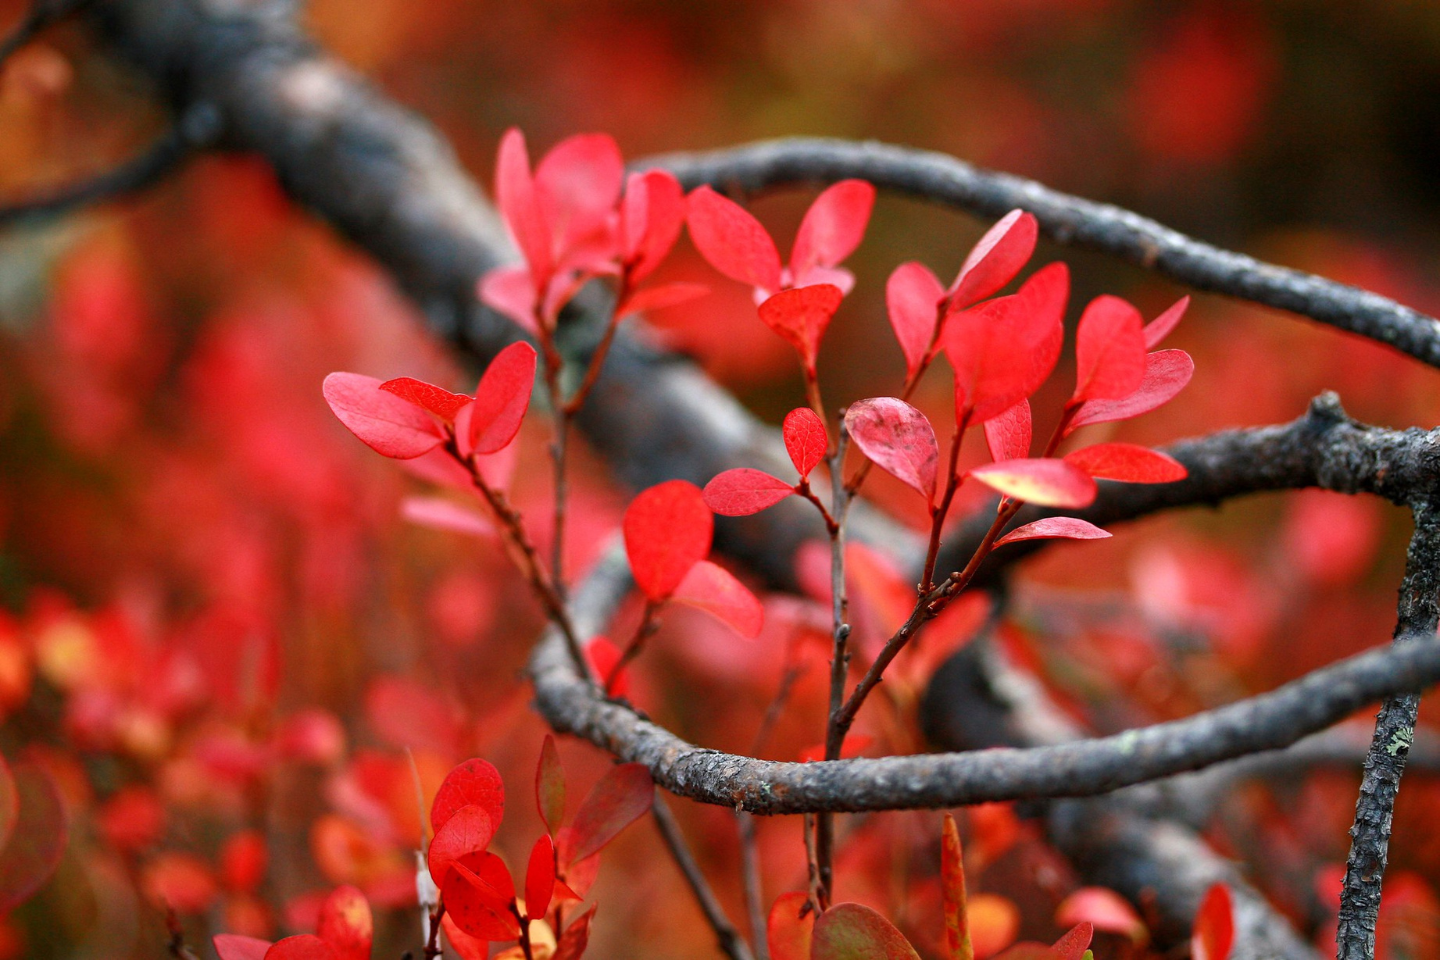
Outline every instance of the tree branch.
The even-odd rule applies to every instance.
[[[768,141],[704,153],[677,153],[639,160],[634,167],[661,166],[674,172],[688,189],[704,183],[735,193],[753,193],[777,186],[803,183],[820,185],[851,177],[863,178],[882,188],[951,206],[994,219],[1017,207],[1035,214],[1044,233],[1059,243],[1098,250],[1189,286],[1281,309],[1382,342],[1433,366],[1440,366],[1440,321],[1374,293],[1214,247],[1125,209],[1072,196],[1015,175],[986,170],[944,154],[878,143],[799,137]]]

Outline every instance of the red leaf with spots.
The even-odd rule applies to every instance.
[[[1147,354],[1145,373],[1140,385],[1134,392],[1123,398],[1114,400],[1090,400],[1080,405],[1067,424],[1066,435],[1083,426],[1129,419],[1155,409],[1173,399],[1191,380],[1194,370],[1193,360],[1183,350],[1171,349]]]
[[[490,941],[516,939],[520,933],[519,920],[509,911],[514,899],[513,882],[501,859],[491,853],[473,855],[464,861],[457,861],[447,873],[441,889],[447,913],[461,931],[477,939]]]
[[[489,942],[471,935],[458,927],[448,912],[442,918],[442,928],[452,950],[463,960],[490,960]]]
[[[806,285],[805,275],[814,267],[834,267],[848,257],[859,245],[867,227],[875,197],[875,188],[863,180],[849,179],[835,183],[818,196],[805,215],[799,228],[790,259],[791,272],[797,286]]]
[[[567,865],[582,860],[599,851],[610,842],[626,827],[648,811],[653,800],[654,786],[649,770],[642,763],[625,763],[611,768],[592,789],[579,808],[566,847],[562,852],[562,860]]]
[[[787,451],[801,479],[807,478],[813,469],[823,460],[828,448],[828,437],[824,421],[812,410],[802,406],[791,411],[784,420],[782,433]]]
[[[692,240],[700,253],[717,271],[731,278],[769,292],[778,290],[781,285],[781,261],[773,240],[763,226],[739,204],[720,195],[706,185],[691,192],[687,200],[686,218]]]
[[[918,409],[898,399],[883,397],[858,401],[846,410],[845,424],[857,447],[877,465],[922,494],[929,501],[933,500],[937,482],[938,446],[933,428],[923,414]]]
[[[499,771],[485,759],[471,758],[454,767],[447,775],[434,797],[430,815],[432,829],[438,832],[455,813],[463,807],[473,805],[480,807],[489,817],[492,829],[497,829],[503,820],[504,788]]]
[[[820,915],[814,926],[811,959],[816,960],[919,960],[918,954],[901,933],[877,911],[856,903],[840,903]]]
[[[1028,458],[1032,441],[1032,421],[1031,410],[1028,400],[1023,400],[1008,410],[984,422],[984,433],[991,458],[996,461]]]
[[[382,455],[398,459],[409,459],[421,456],[438,446],[443,440],[443,431],[425,411],[414,404],[381,389],[383,383],[375,378],[353,373],[338,372],[327,375],[321,391],[333,413],[356,437]]]
[[[928,268],[917,262],[907,262],[896,268],[889,277],[886,288],[887,314],[906,361],[907,377],[913,376],[922,363],[934,337],[941,302],[947,293],[938,279]]]
[[[472,401],[470,397],[454,393],[429,383],[408,377],[402,377],[381,383],[380,389],[393,394],[432,413],[446,421],[451,421],[460,410]]]
[[[1098,492],[1094,480],[1080,469],[1061,460],[1047,459],[1018,459],[984,465],[971,470],[970,475],[995,490],[1015,499],[1043,506],[1070,508],[1086,507],[1093,502]]]
[[[1051,946],[1055,960],[1081,960],[1085,952],[1089,949],[1093,936],[1093,925],[1087,921],[1082,921],[1070,929]]]
[[[1076,404],[1091,400],[1113,400],[1129,396],[1141,386],[1146,370],[1146,347],[1141,316],[1131,304],[1117,297],[1103,295],[1090,302],[1084,311],[1077,330],[1076,352],[1077,384],[1070,402]]]
[[[1165,483],[1184,479],[1188,474],[1184,465],[1164,453],[1137,445],[1117,442],[1093,445],[1067,454],[1063,459],[1095,478],[1138,483]]]
[[[525,889],[526,917],[531,918],[543,918],[548,908],[554,892],[556,880],[556,861],[553,843],[547,834],[538,838],[531,851],[526,872]]]
[[[750,468],[736,468],[720,473],[705,486],[703,493],[705,503],[713,512],[726,516],[746,516],[762,511],[794,493],[793,485],[762,471]]]
[[[1081,519],[1068,517],[1054,517],[1039,520],[1019,527],[997,540],[995,546],[1032,539],[1097,539],[1110,538],[1112,534]]]
[[[671,595],[696,563],[708,555],[713,533],[713,517],[700,489],[687,481],[671,480],[642,491],[627,508],[622,524],[627,555],[636,584],[651,601],[660,602]]]
[[[725,569],[707,560],[701,560],[693,566],[672,597],[673,601],[701,609],[732,627],[736,632],[748,639],[756,638],[763,627],[763,607],[754,594]]]
[[[487,368],[478,383],[474,402],[461,411],[456,422],[456,434],[466,439],[461,445],[461,455],[493,453],[507,446],[516,436],[529,405],[534,383],[537,358],[536,351],[527,342],[519,341],[501,350]]]
[[[844,297],[840,288],[832,284],[824,283],[779,292],[761,303],[758,310],[761,320],[796,349],[807,372],[813,376],[816,368],[820,341]]]
[[[1034,250],[1038,234],[1038,223],[1033,215],[1017,209],[1012,211],[990,228],[967,256],[952,287],[951,301],[954,309],[964,309],[996,293],[1012,280],[1028,261]]]

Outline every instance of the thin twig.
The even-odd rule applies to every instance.
[[[655,823],[668,850],[687,881],[707,921],[716,935],[720,948],[732,960],[755,960],[749,946],[730,921],[689,849],[678,825],[662,796],[658,792],[654,798],[652,812]]]
[[[825,730],[825,760],[835,760],[841,756],[845,731],[837,725],[837,716],[843,703],[850,659],[848,644],[851,629],[848,619],[848,603],[846,577],[846,523],[850,500],[843,477],[843,465],[848,446],[848,435],[843,415],[839,423],[836,442],[829,458],[834,521],[828,527],[831,541],[832,653],[829,697]],[[833,888],[834,827],[833,814],[821,811],[815,819],[815,863],[818,880],[818,905],[821,910],[828,909]],[[815,403],[820,403],[818,386],[812,377],[807,381],[813,385]]]
[[[768,945],[768,927],[754,816],[744,810],[735,813],[739,843],[742,886],[751,938],[757,960],[770,960]]]

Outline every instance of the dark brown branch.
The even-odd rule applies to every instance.
[[[715,933],[721,950],[732,960],[755,960],[745,939],[734,927],[709,885],[685,842],[679,826],[661,795],[656,794],[652,808],[652,814],[662,838],[695,897],[707,921]]]
[[[1374,293],[1214,247],[1124,209],[1068,195],[1015,175],[986,170],[944,154],[878,143],[811,138],[787,138],[703,153],[665,155],[641,161],[635,166],[662,166],[674,172],[688,188],[706,183],[731,192],[753,193],[781,185],[829,183],[851,177],[867,179],[877,186],[996,219],[1017,206],[1036,215],[1043,233],[1060,243],[1099,250],[1199,290],[1219,293],[1292,312],[1381,342],[1434,366],[1440,366],[1440,321]]]
[[[1341,960],[1374,960],[1375,936],[1383,876],[1386,868],[1394,804],[1408,757],[1419,706],[1417,691],[1385,700],[1379,713],[1370,749],[1366,759],[1356,811],[1337,928],[1337,957]],[[1415,528],[1407,554],[1406,573],[1400,589],[1399,610],[1394,642],[1397,649],[1433,642],[1440,619],[1440,520],[1430,502],[1422,501],[1414,509]]]

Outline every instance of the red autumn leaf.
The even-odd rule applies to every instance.
[[[958,828],[953,817],[946,812],[943,824],[941,856],[941,876],[945,929],[946,957],[950,960],[974,960],[974,952],[969,930],[966,900],[966,890],[961,843]]]
[[[507,446],[517,434],[529,405],[534,384],[537,354],[533,347],[523,341],[518,341],[501,350],[486,369],[477,386],[474,402],[462,410],[456,421],[456,435],[465,438],[460,447],[462,455],[491,454]]]
[[[0,755],[0,849],[4,848],[17,821],[19,806],[19,798],[17,788],[9,766],[4,757]]]
[[[537,767],[535,784],[538,810],[551,835],[561,826],[564,817],[566,793],[565,775],[553,737],[547,734],[543,743]]]
[[[997,540],[995,546],[1027,540],[1064,538],[1073,539],[1097,539],[1110,538],[1112,534],[1081,519],[1066,517],[1053,517],[1039,520],[1019,527]]]
[[[605,636],[596,636],[586,643],[584,651],[588,663],[600,686],[614,696],[623,698],[629,694],[628,670],[620,668],[617,676],[612,679],[612,674],[618,669],[621,656],[619,648]]]
[[[10,768],[17,804],[17,814],[8,839],[0,851],[0,916],[7,914],[27,899],[47,881],[57,868],[66,847],[69,830],[67,810],[53,779],[43,767],[31,762],[20,762]]]
[[[622,222],[621,230],[622,258],[629,271],[630,283],[636,284],[652,273],[673,247],[678,238],[685,219],[685,200],[682,188],[674,176],[667,171],[652,170],[629,175],[621,208]]]
[[[1164,453],[1134,444],[1116,442],[1092,445],[1066,454],[1064,460],[1096,478],[1139,483],[1165,483],[1184,479],[1188,474],[1185,466]]]
[[[1110,400],[1090,400],[1079,406],[1068,422],[1066,435],[1083,426],[1128,419],[1153,410],[1173,399],[1191,380],[1194,370],[1193,360],[1184,350],[1170,349],[1147,354],[1146,369],[1140,386],[1125,398]]]
[[[879,913],[868,907],[855,903],[840,903],[825,911],[814,924],[811,960],[919,960],[918,954],[899,931]]]
[[[991,227],[967,256],[952,287],[951,300],[954,309],[963,309],[993,295],[1012,280],[1032,255],[1037,241],[1038,225],[1033,215],[1016,208]]]
[[[1032,439],[1032,415],[1028,400],[1024,400],[999,415],[984,421],[984,432],[990,455],[994,461],[1021,459],[1029,456]]]
[[[524,330],[533,335],[540,335],[536,320],[537,293],[528,268],[522,265],[496,267],[483,275],[477,286],[477,294],[481,302],[514,321]]]
[[[317,935],[334,949],[337,960],[369,960],[373,937],[373,919],[369,903],[363,893],[354,886],[342,885],[330,893],[321,906],[316,931]]]
[[[921,365],[934,337],[941,302],[947,294],[940,282],[928,268],[917,262],[907,262],[896,268],[889,277],[886,288],[887,314],[906,361],[907,377],[913,376]]]
[[[801,916],[801,911],[810,899],[804,892],[786,892],[776,899],[768,915],[766,935],[771,960],[810,960],[812,948],[813,915]]]
[[[622,314],[663,309],[685,303],[708,294],[710,289],[702,284],[686,282],[673,282],[643,289],[632,295],[616,307],[617,314]]]
[[[736,468],[719,473],[704,487],[703,494],[705,503],[715,513],[726,516],[747,516],[764,510],[794,493],[794,486],[761,470],[749,468]]]
[[[1085,507],[1094,501],[1098,491],[1093,479],[1077,468],[1061,460],[1047,459],[1018,459],[983,465],[970,470],[971,476],[1001,493],[1014,499],[1043,506],[1071,508]]]
[[[454,863],[441,888],[446,911],[460,930],[477,939],[490,941],[516,939],[520,933],[519,920],[509,911],[514,899],[514,887],[504,863],[494,854],[485,853],[472,856],[461,862]]]
[[[1190,303],[1189,295],[1183,297],[1148,324],[1142,329],[1147,350],[1153,350],[1175,327],[1180,322]]]
[[[865,180],[849,179],[833,184],[818,196],[806,213],[799,228],[790,259],[790,268],[795,286],[806,286],[806,274],[814,267],[835,267],[849,256],[861,242],[869,220],[875,197],[875,188]]]
[[[778,292],[762,302],[758,310],[761,320],[796,349],[807,372],[813,376],[817,365],[819,345],[825,331],[843,299],[842,290],[833,284],[822,283]]]
[[[404,377],[382,382],[380,389],[393,394],[434,414],[445,421],[451,421],[459,410],[472,401],[470,397],[454,393],[429,383],[408,377]]]
[[[801,479],[806,479],[825,456],[828,446],[828,437],[825,424],[815,412],[807,407],[800,407],[791,411],[784,420],[782,431],[786,449]]]
[[[591,925],[597,906],[591,906],[567,926],[559,940],[553,960],[580,960],[588,946]]]
[[[525,883],[525,913],[528,918],[543,918],[550,904],[556,884],[556,861],[553,843],[548,835],[541,835],[533,846],[528,862]]]
[[[442,918],[442,930],[452,949],[463,960],[490,960],[489,942],[471,935],[458,927],[448,912]]]
[[[322,388],[323,394],[333,413],[356,437],[382,455],[398,459],[409,459],[420,456],[438,446],[444,439],[442,430],[425,411],[413,404],[381,389],[381,383],[378,379],[354,373],[336,372],[326,376]]]
[[[401,515],[407,520],[420,526],[492,540],[498,533],[488,517],[477,511],[442,497],[414,496],[404,498],[401,504]]]
[[[703,257],[719,272],[734,279],[769,292],[778,290],[781,285],[781,261],[773,240],[763,226],[737,203],[722,196],[706,185],[691,192],[687,200],[686,221],[694,244]]]
[[[478,806],[488,814],[492,829],[497,829],[503,820],[504,788],[499,772],[490,762],[480,758],[471,758],[454,767],[446,776],[433,799],[430,815],[432,829],[438,832],[455,812],[468,805]]]
[[[1055,960],[1080,960],[1089,948],[1093,937],[1093,925],[1087,921],[1081,921],[1075,925],[1054,943],[1051,947]]]
[[[1083,887],[1068,895],[1056,909],[1055,922],[1061,926],[1069,926],[1083,922],[1090,922],[1095,930],[1127,936],[1134,944],[1141,945],[1149,941],[1149,934],[1145,924],[1131,904],[1114,891],[1104,887]]]
[[[624,164],[617,144],[609,134],[590,133],[571,136],[555,145],[537,165],[534,179],[536,199],[552,240],[558,247],[562,261],[558,266],[592,267],[614,256],[613,215],[619,202],[624,175]]]
[[[943,335],[946,352],[955,374],[957,416],[970,409],[970,423],[984,422],[1034,393],[1054,369],[1063,340],[1063,317],[1069,289],[1068,267],[1058,262],[1035,272],[1014,296],[999,298],[948,316]]]
[[[480,806],[472,804],[461,807],[452,814],[435,833],[429,845],[427,859],[430,874],[437,886],[443,886],[446,876],[454,862],[464,857],[484,851],[493,838],[497,825],[486,810]]]
[[[314,935],[306,934],[284,938],[270,946],[264,956],[264,960],[339,960],[338,955],[328,943]]]
[[[845,417],[846,428],[858,448],[873,462],[932,501],[937,483],[938,445],[933,428],[923,414],[913,406],[895,398],[881,397],[858,401],[847,409]]]
[[[1194,960],[1227,960],[1233,943],[1234,933],[1233,909],[1230,892],[1223,883],[1216,883],[1209,888],[1202,901],[1193,926],[1191,941],[1191,953]]]
[[[566,848],[562,853],[564,863],[569,864],[582,860],[599,851],[616,837],[622,830],[649,810],[653,799],[654,787],[650,772],[642,763],[625,763],[611,768],[592,789],[578,810]]]
[[[700,489],[688,481],[670,480],[642,491],[626,509],[622,525],[627,555],[636,584],[651,601],[661,602],[673,594],[693,566],[709,554],[713,532],[713,516]]]
[[[701,560],[693,566],[672,597],[673,601],[703,610],[730,626],[743,637],[754,640],[760,633],[764,622],[763,607],[754,594],[725,569],[707,560]]]
[[[543,290],[547,285],[554,267],[551,232],[544,219],[531,171],[523,133],[512,127],[502,137],[498,154],[496,173],[496,195],[497,205],[520,251],[529,265],[531,280],[537,290]]]
[[[219,960],[263,960],[272,943],[259,938],[230,934],[218,934],[211,938]]]
[[[1070,401],[1071,405],[1090,400],[1118,399],[1128,396],[1140,387],[1146,371],[1146,351],[1142,319],[1134,306],[1117,297],[1102,294],[1087,305],[1077,328],[1076,353],[1077,385]]]
[[[243,830],[228,838],[220,853],[220,871],[223,884],[231,891],[253,893],[263,881],[269,857],[264,835],[255,830]]]

